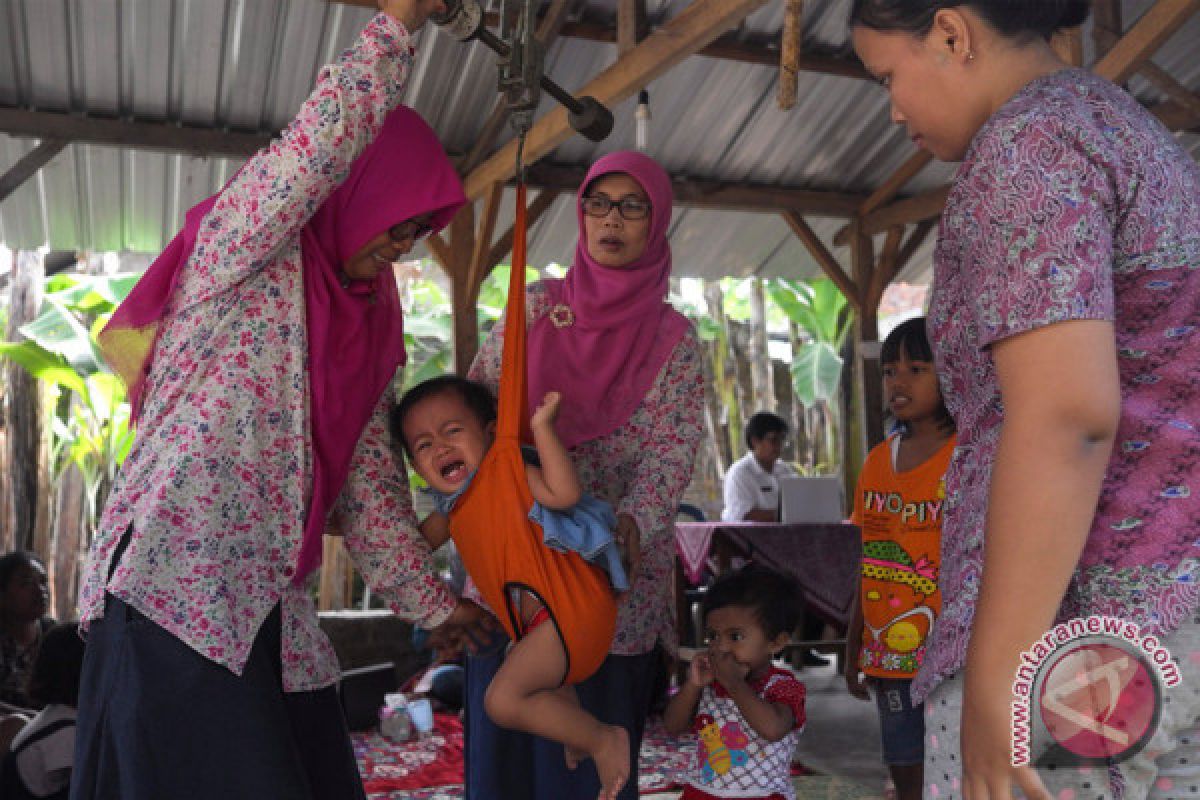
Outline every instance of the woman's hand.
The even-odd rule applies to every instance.
[[[496,619],[490,612],[468,599],[460,598],[457,606],[448,618],[440,625],[430,631],[428,646],[433,649],[439,658],[452,658],[464,648],[471,654],[476,653],[481,645],[486,644],[498,626]]]
[[[553,424],[557,418],[561,402],[561,393],[552,391],[545,394],[541,402],[532,415],[530,423],[531,429],[546,428],[553,429]]]
[[[1026,800],[1053,800],[1034,768],[1030,766],[1014,767],[1011,762],[1012,744],[1012,680],[996,680],[982,676],[972,681],[969,669],[965,688],[960,733],[960,746],[964,774],[963,787],[965,800],[1012,800],[1014,788],[1019,788]]]
[[[395,19],[403,25],[410,34],[414,33],[422,27],[430,15],[434,13],[445,13],[447,9],[443,0],[377,0],[379,9]]]
[[[614,539],[626,565],[628,578],[630,586],[634,585],[641,558],[641,533],[637,522],[632,516],[626,513],[618,513],[617,518],[617,524],[614,534]]]

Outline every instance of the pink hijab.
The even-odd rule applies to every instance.
[[[533,409],[547,391],[556,390],[564,395],[556,427],[567,448],[612,433],[632,416],[690,324],[666,302],[671,271],[671,254],[667,236],[672,210],[671,178],[653,159],[635,151],[620,151],[601,158],[590,168],[578,192],[580,200],[594,180],[611,173],[627,173],[642,186],[652,205],[647,244],[641,258],[619,269],[601,266],[588,255],[583,213],[577,203],[579,234],[573,265],[564,279],[543,281],[552,310],[532,325],[528,339],[529,403]]]
[[[344,289],[339,279],[340,266],[377,235],[399,222],[430,212],[434,230],[444,227],[465,201],[461,185],[434,132],[416,112],[402,105],[389,113],[380,132],[353,163],[348,174],[299,231],[303,268],[310,396],[309,424],[313,449],[313,485],[294,581],[299,582],[320,564],[326,518],[345,483],[351,458],[368,420],[405,357],[401,307],[391,269],[383,269],[374,282],[357,282]],[[160,255],[112,317],[100,337],[104,355],[128,386],[135,420],[142,410],[144,381],[151,369],[154,342],[161,322],[173,310],[169,307],[180,273],[190,257],[203,220],[219,198],[216,194],[187,212],[184,228]]]

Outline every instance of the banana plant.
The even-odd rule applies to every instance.
[[[840,427],[840,391],[843,363],[841,353],[852,326],[852,319],[846,299],[831,280],[821,279],[807,283],[778,277],[769,288],[771,298],[790,320],[807,333],[809,338],[793,356],[791,368],[793,387],[796,398],[804,405],[809,430],[823,430],[823,447],[818,448],[818,461],[833,470],[840,460],[837,456]]]
[[[19,329],[24,341],[0,343],[0,356],[11,360],[50,388],[55,410],[50,427],[52,460],[51,473],[56,484],[71,463],[78,468],[85,482],[89,531],[94,528],[104,497],[133,442],[124,386],[105,366],[94,337],[140,277],[136,274],[105,276],[59,274],[46,280],[44,302],[37,318]]]

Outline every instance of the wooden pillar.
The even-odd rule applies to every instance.
[[[878,340],[877,307],[868,302],[875,270],[873,239],[861,232],[857,219],[851,226],[851,251],[853,279],[860,292],[853,329],[853,361],[850,366],[854,376],[854,391],[849,399],[849,411],[845,425],[846,433],[844,444],[847,497],[853,497],[854,487],[850,481],[851,474],[856,477],[870,447],[882,439],[882,386],[877,353],[869,346]]]
[[[41,468],[41,410],[39,382],[15,363],[6,364],[8,393],[7,444],[8,448],[9,482],[4,489],[8,496],[9,517],[4,522],[3,550],[19,549],[32,550],[35,542],[35,532],[38,522],[39,489]],[[6,339],[17,342],[23,338],[18,332],[19,328],[36,318],[40,304],[44,272],[41,256],[33,252],[21,251],[15,254],[10,282],[9,318]]]

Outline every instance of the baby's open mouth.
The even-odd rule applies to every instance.
[[[462,461],[453,461],[441,467],[440,473],[443,478],[450,481],[457,481],[465,479],[466,470],[465,465]]]

